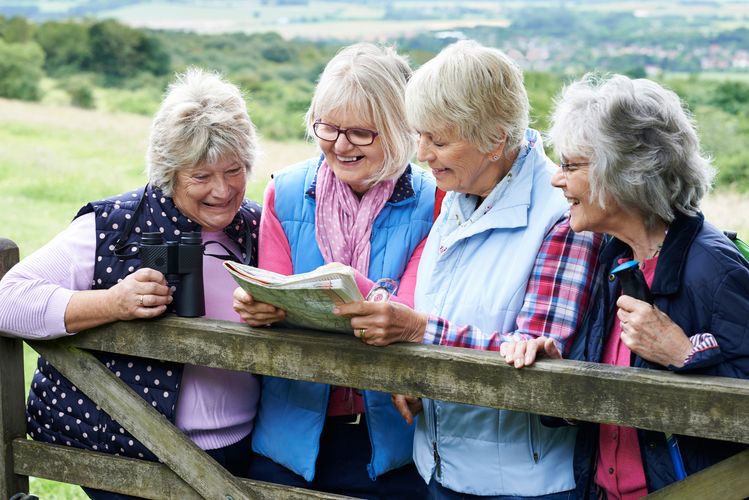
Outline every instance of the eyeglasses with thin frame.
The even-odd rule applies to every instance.
[[[379,134],[378,132],[363,128],[352,128],[344,129],[318,120],[313,125],[313,131],[316,137],[327,142],[335,142],[342,132],[351,144],[357,146],[366,146],[371,145]]]
[[[572,163],[568,162],[560,161],[559,166],[562,172],[565,176],[569,173],[574,172],[583,167],[586,167],[590,165],[590,162],[584,162]]]

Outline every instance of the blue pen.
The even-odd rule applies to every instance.
[[[684,480],[687,476],[682,457],[679,448],[678,441],[675,435],[666,432],[666,438],[669,452],[672,462],[675,475],[677,480]]]

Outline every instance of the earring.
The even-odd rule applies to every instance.
[[[498,155],[494,155],[492,158],[493,161],[497,161],[501,158]]]

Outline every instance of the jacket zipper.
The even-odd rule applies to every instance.
[[[437,405],[436,401],[432,400],[429,402],[431,417],[431,433],[433,440],[432,442],[433,446],[433,457],[435,468],[436,478],[441,480],[441,460],[438,449],[437,444]]]
[[[437,445],[436,441],[433,441],[433,445],[434,459],[436,470],[436,476],[441,479],[441,462],[439,454],[437,449]]]

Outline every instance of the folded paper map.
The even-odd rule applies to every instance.
[[[348,266],[340,264],[329,264],[307,273],[287,276],[250,266],[224,260],[224,265],[240,286],[257,301],[271,304],[287,312],[283,325],[347,333],[352,333],[350,318],[335,316],[332,311],[336,304],[355,302],[364,300],[356,284],[353,270]]]

